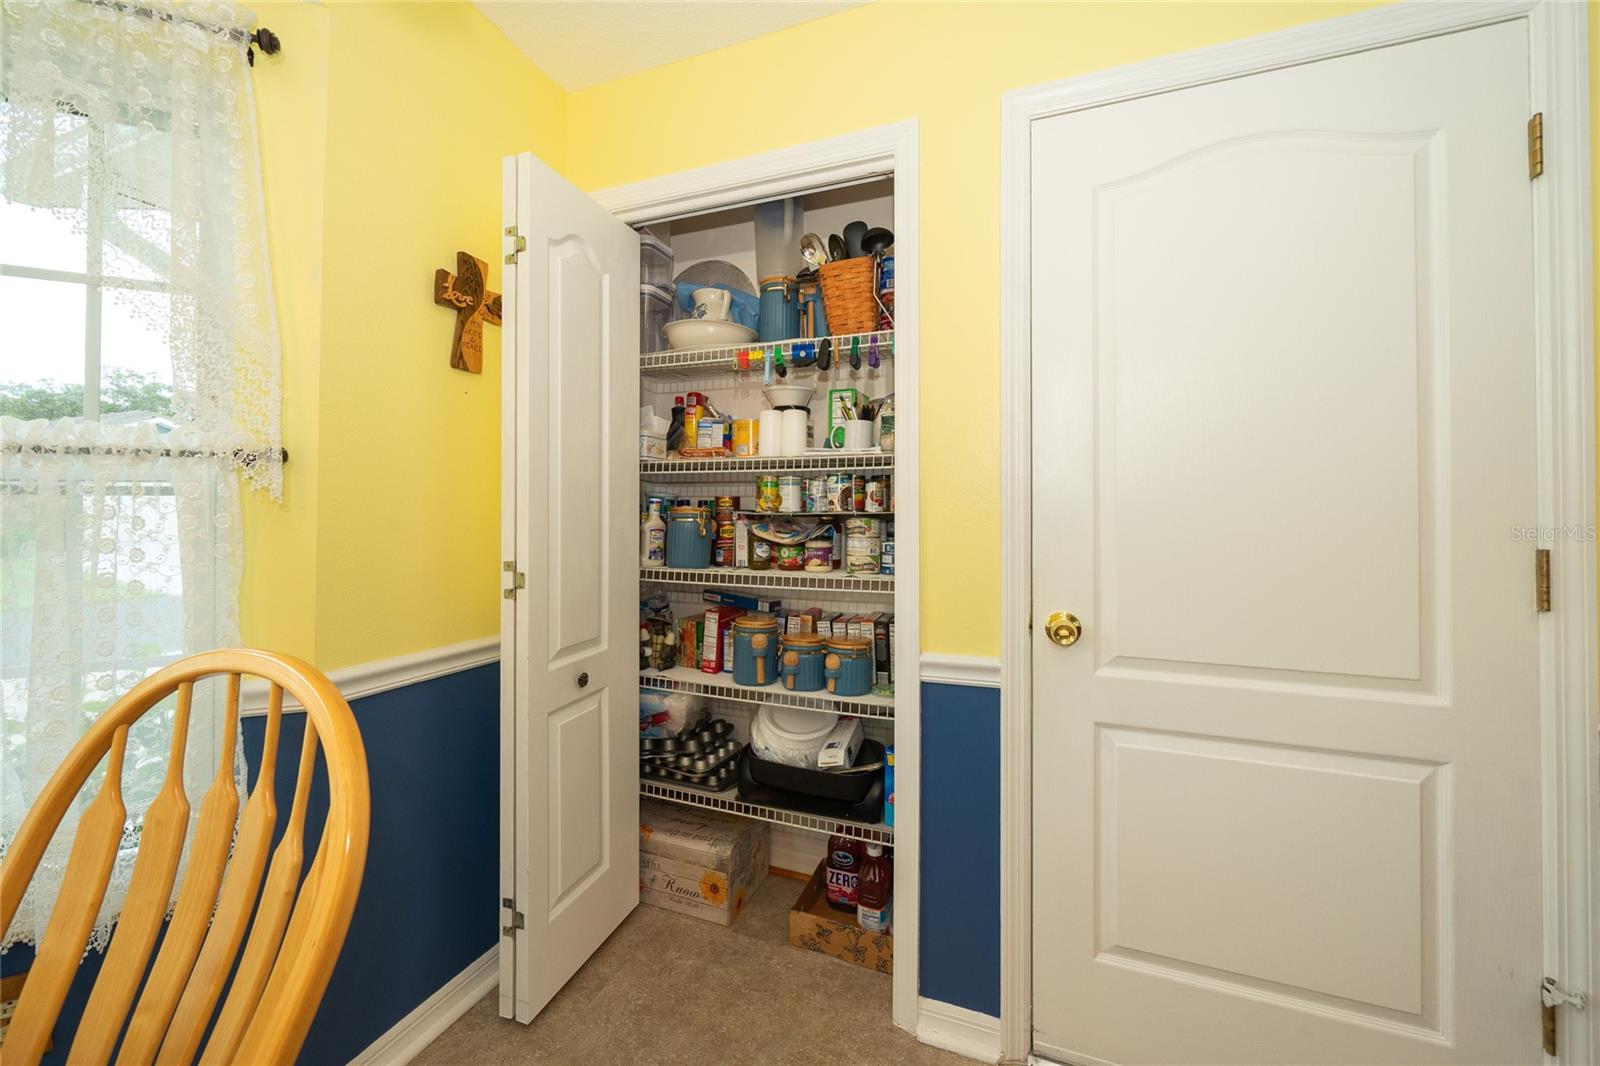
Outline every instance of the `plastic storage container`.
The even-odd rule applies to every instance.
[[[660,287],[649,285],[641,285],[641,320],[640,353],[645,354],[666,349],[667,345],[663,328],[670,319],[675,296],[674,290],[669,287]]]
[[[755,613],[737,617],[733,622],[734,680],[738,685],[761,686],[771,684],[777,680],[779,627],[776,618],[771,615]]]
[[[714,522],[704,507],[673,507],[669,513],[667,529],[667,566],[676,568],[701,569],[709,567],[714,533]]]
[[[641,285],[671,288],[673,284],[674,266],[674,253],[670,246],[650,233],[640,233],[640,277]]]

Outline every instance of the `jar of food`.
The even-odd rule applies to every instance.
[[[669,514],[667,526],[667,566],[677,568],[701,569],[710,566],[714,534],[714,524],[707,510],[700,507],[673,507]]]
[[[777,570],[796,571],[803,569],[805,560],[805,547],[799,544],[781,544],[774,546],[774,564]]]
[[[831,527],[810,538],[805,544],[804,567],[807,572],[831,572],[834,567],[833,554],[834,538]]]
[[[773,683],[778,679],[779,626],[776,618],[769,614],[751,613],[735,618],[732,625],[733,637],[733,676],[735,683],[742,685],[761,686]]]
[[[828,693],[842,697],[865,695],[870,692],[874,681],[875,667],[872,641],[864,638],[834,637],[827,640],[824,673]]]
[[[774,546],[771,542],[751,534],[749,552],[749,569],[763,571],[772,569],[773,563],[773,550]]]
[[[792,691],[818,691],[824,687],[824,662],[826,651],[824,638],[815,634],[793,634],[782,637],[779,673],[785,688]]]

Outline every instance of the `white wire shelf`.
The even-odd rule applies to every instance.
[[[745,686],[736,684],[729,673],[710,674],[687,667],[677,666],[665,671],[646,670],[640,673],[641,687],[692,693],[714,698],[753,704],[773,704],[868,718],[894,719],[895,697],[873,694],[851,697],[832,697],[824,690],[805,692],[792,692],[778,683],[765,686]]]
[[[705,569],[657,568],[640,567],[640,581],[674,587],[723,587],[774,591],[789,590],[820,592],[838,592],[861,595],[893,596],[894,576],[852,576],[841,572],[836,574],[815,574],[802,571],[752,570],[741,568],[714,567]]]
[[[822,450],[799,456],[780,456],[709,459],[644,459],[640,461],[641,479],[650,482],[673,481],[703,481],[732,474],[755,474],[791,471],[845,471],[894,470],[895,454],[876,451],[852,452]]]
[[[737,788],[731,788],[722,792],[712,792],[650,780],[640,780],[641,795],[685,805],[726,812],[772,823],[827,834],[838,834],[872,843],[892,845],[894,836],[893,827],[881,824],[866,824],[746,802],[738,798]]]
[[[687,378],[703,376],[709,373],[740,373],[761,375],[765,359],[752,353],[748,369],[741,369],[737,358],[740,352],[771,352],[774,346],[781,348],[786,362],[790,361],[793,344],[802,343],[820,344],[821,338],[796,338],[782,341],[756,342],[730,346],[662,351],[642,354],[640,358],[641,376]],[[852,334],[832,335],[833,365],[849,367],[851,343],[859,342],[861,366],[867,368],[871,339],[878,338],[880,360],[893,359],[894,330]],[[795,367],[790,365],[791,374],[813,371],[815,366]]]

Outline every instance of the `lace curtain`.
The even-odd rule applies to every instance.
[[[281,495],[279,349],[267,259],[254,104],[242,33],[252,18],[244,9],[201,3],[0,0],[0,202],[57,218],[87,254],[78,282],[123,319],[120,333],[89,319],[103,340],[83,371],[81,411],[26,420],[0,415],[0,850],[9,842],[32,800],[89,722],[140,678],[185,654],[238,643],[239,496],[241,479],[275,497]],[[144,810],[159,789],[169,758],[171,706],[152,711],[130,733],[123,783],[129,815],[124,841],[90,945],[104,947],[125,896]],[[218,765],[230,766],[243,785],[241,750],[221,751],[220,683],[198,686],[184,770],[193,818]],[[103,768],[91,780],[53,840],[1,948],[38,938],[56,898],[77,819],[91,800]],[[154,336],[163,366],[159,411],[106,402],[123,346],[145,346]],[[0,383],[38,378],[41,356],[16,343],[15,321],[0,324]],[[17,227],[0,232],[0,271],[19,261]],[[49,272],[23,267],[22,276],[50,283]]]

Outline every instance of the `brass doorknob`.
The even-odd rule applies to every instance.
[[[1046,634],[1053,643],[1064,647],[1074,645],[1081,636],[1082,627],[1078,618],[1070,613],[1057,611],[1051,614],[1046,621]]]

